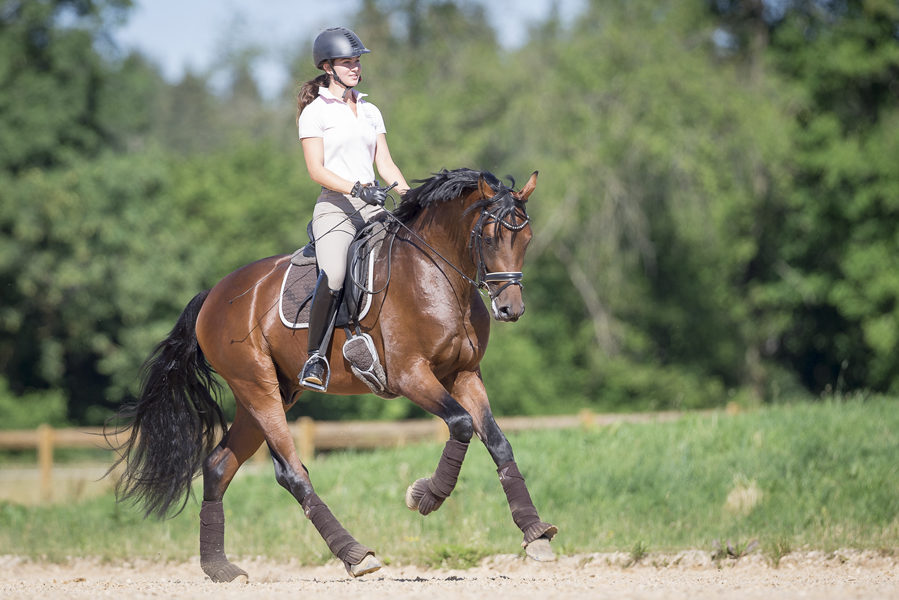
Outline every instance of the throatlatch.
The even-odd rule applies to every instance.
[[[222,502],[203,501],[200,513],[200,553],[201,569],[215,582],[229,582],[240,576],[247,577],[247,573],[227,560],[224,550],[224,525],[225,521]]]
[[[511,509],[513,520],[522,531],[524,535],[522,546],[526,546],[532,542],[544,536],[551,541],[558,531],[557,527],[541,521],[525,484],[524,479],[519,470],[515,461],[510,461],[499,467],[497,471],[504,491]]]

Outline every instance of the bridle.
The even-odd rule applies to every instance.
[[[514,234],[524,229],[529,224],[529,219],[522,205],[520,208],[524,214],[524,219],[515,225],[506,220],[510,215],[517,216],[517,210],[520,205],[512,197],[512,202],[501,202],[513,193],[510,189],[504,189],[491,198],[491,202],[481,207],[481,213],[470,235],[469,248],[473,262],[477,267],[477,274],[476,281],[472,283],[480,289],[486,290],[491,300],[497,297],[507,288],[512,285],[516,285],[523,290],[522,282],[523,272],[493,271],[488,271],[483,255],[484,237],[483,233],[485,226],[492,222],[496,224],[495,228],[500,225]],[[503,283],[495,292],[488,285],[492,283]]]
[[[389,211],[384,211],[394,223],[403,228],[459,274],[462,278],[479,290],[484,290],[492,301],[511,285],[516,285],[522,290],[523,272],[489,271],[483,257],[484,227],[492,221],[515,233],[521,231],[528,225],[529,219],[523,206],[512,197],[511,201],[500,202],[513,194],[512,189],[504,188],[488,200],[484,195],[481,200],[481,212],[470,235],[469,245],[472,261],[476,266],[476,279],[471,279],[462,270],[441,254],[417,233],[402,222]],[[516,214],[518,208],[525,215],[522,222],[514,224],[507,220],[508,215]],[[490,283],[503,283],[496,292],[490,289]],[[393,236],[388,252],[392,255],[392,246],[397,237]],[[366,290],[361,286],[366,293],[376,293],[372,290]],[[392,262],[388,258],[388,266]]]

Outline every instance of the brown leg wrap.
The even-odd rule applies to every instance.
[[[420,493],[418,510],[422,515],[426,515],[438,509],[453,490],[457,482],[458,476],[468,448],[470,443],[449,439],[446,444],[440,460],[433,476],[427,479],[427,486],[416,486],[412,494],[417,498]]]
[[[523,477],[513,460],[499,467],[498,472],[502,486],[511,509],[513,520],[522,531],[524,535],[524,546],[544,536],[551,540],[558,530],[555,526],[541,521],[528,491]]]
[[[310,493],[304,498],[302,505],[306,517],[310,519],[325,541],[332,553],[346,564],[354,565],[358,564],[369,554],[374,555],[374,551],[359,544],[337,520],[322,500],[314,493]]]
[[[201,568],[214,582],[229,582],[242,575],[247,576],[246,572],[229,562],[224,551],[224,538],[225,522],[222,502],[203,501],[200,516],[201,525],[200,532],[200,552]]]

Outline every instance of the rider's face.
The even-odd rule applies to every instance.
[[[348,85],[352,85],[358,82],[361,72],[361,65],[359,57],[341,58],[334,59],[334,70],[337,76]]]

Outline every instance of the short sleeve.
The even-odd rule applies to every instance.
[[[324,129],[317,100],[306,106],[301,113],[298,120],[298,139],[320,137],[324,137]]]
[[[386,128],[383,117],[379,109],[371,103],[365,102],[364,104],[369,122],[374,126],[376,134],[386,134]]]

